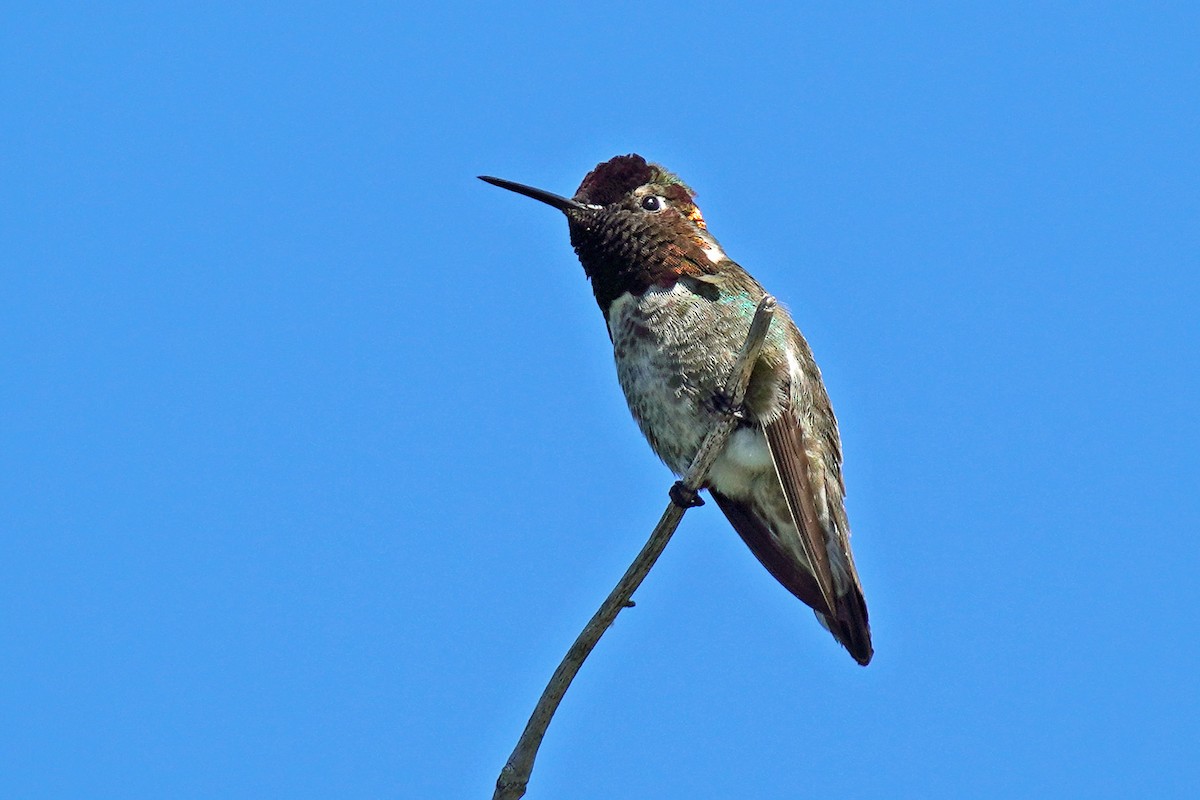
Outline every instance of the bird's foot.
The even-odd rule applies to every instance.
[[[704,500],[699,496],[698,491],[689,489],[682,481],[677,481],[670,487],[669,494],[671,500],[675,505],[685,509],[696,507],[704,505]]]
[[[730,416],[740,421],[746,420],[746,409],[744,403],[740,404],[735,403],[732,397],[731,397],[722,390],[717,390],[714,394],[712,399],[713,407],[717,413],[724,415]]]

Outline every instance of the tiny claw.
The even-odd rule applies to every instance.
[[[713,407],[718,413],[731,416],[739,420],[745,420],[745,408],[744,404],[735,404],[732,398],[722,390],[718,390],[713,397]]]
[[[690,489],[684,485],[682,481],[677,481],[670,487],[669,494],[671,500],[675,505],[685,509],[703,506],[705,501],[699,496],[698,492]]]
[[[623,608],[632,608],[636,606],[636,602],[631,599],[624,601]]]

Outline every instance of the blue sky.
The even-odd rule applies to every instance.
[[[558,213],[475,180],[489,173],[569,194],[597,161],[635,150],[684,176],[725,249],[788,305],[815,349],[842,425],[854,544],[875,631],[876,661],[861,670],[757,564],[712,504],[691,513],[636,599],[592,655],[548,732],[528,797],[956,798],[1190,796],[1199,779],[1198,594],[1200,324],[1200,15],[1192,4],[1030,4],[756,8],[691,5],[457,4],[416,9],[390,4],[208,4],[192,9],[128,3],[110,9],[59,3],[6,11],[0,30],[0,258],[3,262],[0,506],[0,795],[8,797],[483,797],[489,790],[550,671],[657,521],[671,478],[642,441],[623,404],[602,323]]]

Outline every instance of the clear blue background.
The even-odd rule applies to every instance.
[[[0,375],[0,796],[28,798],[485,797],[559,657],[648,535],[672,482],[633,426],[616,385],[602,320],[555,211],[476,181],[490,173],[570,194],[595,162],[637,150],[689,180],[724,248],[789,305],[815,348],[842,423],[855,549],[870,606],[878,657],[861,670],[756,563],[712,504],[691,514],[636,599],[592,655],[552,725],[528,797],[958,798],[1192,796],[1200,776],[1197,622],[1200,345],[1200,15],[1193,4],[1017,4],[716,9],[696,4],[249,4],[184,9],[132,4],[9,7],[0,26]]]

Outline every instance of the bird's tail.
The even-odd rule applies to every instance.
[[[861,665],[866,666],[871,661],[873,653],[867,608],[861,591],[855,582],[846,593],[837,597],[835,615],[827,615],[818,611],[814,612],[818,620],[852,656]]]

